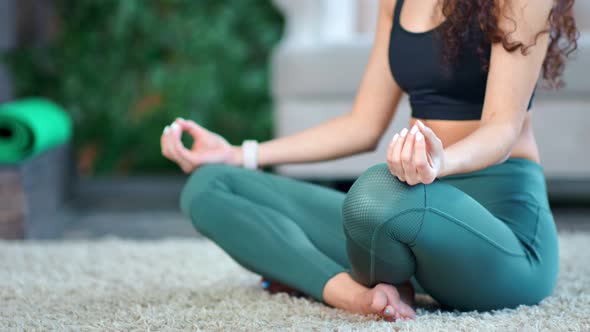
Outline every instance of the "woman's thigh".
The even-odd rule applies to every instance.
[[[530,264],[526,250],[510,228],[471,197],[452,186],[437,181],[426,187],[426,205],[423,217],[419,225],[420,229],[410,246],[416,260],[416,278],[429,294],[443,304],[462,310],[485,310],[506,307],[514,307],[520,304],[533,303],[538,300],[534,290],[528,288],[527,281],[533,276],[534,266]],[[537,216],[532,214],[528,217],[531,222],[535,222]]]
[[[535,304],[551,293],[555,285],[558,269],[558,256],[557,235],[550,210],[544,198],[546,194],[539,168],[526,162],[510,161],[482,171],[463,175],[451,180],[441,181],[425,186],[426,210],[420,232],[412,249],[418,262],[416,277],[433,296],[444,300],[450,306],[468,309],[489,309],[505,307],[515,307],[521,304]]]
[[[345,245],[345,238],[342,227],[341,207],[345,194],[334,189],[271,173],[246,169],[238,167],[220,164],[203,166],[192,174],[184,188],[181,199],[182,209],[187,210],[191,199],[199,192],[210,190],[223,190],[245,199],[257,205],[269,208],[283,215],[296,224],[306,235],[316,248],[345,268],[349,266]],[[226,207],[231,210],[231,205]]]
[[[549,206],[542,168],[536,163],[524,159],[512,158],[503,163],[475,172],[461,174],[437,181],[435,186],[426,186],[429,214],[425,216],[421,241],[421,249],[415,248],[419,254],[429,258],[424,252],[430,250],[442,250],[447,252],[444,260],[424,260],[425,266],[445,266],[462,272],[455,280],[443,279],[449,287],[437,290],[448,294],[443,297],[473,299],[480,307],[507,306],[516,306],[520,304],[534,304],[551,294],[555,286],[559,268],[558,238],[552,214]],[[434,278],[419,270],[416,275],[422,284],[440,283],[442,278]],[[435,243],[434,237],[453,239],[441,249]],[[450,257],[453,252],[461,254]]]

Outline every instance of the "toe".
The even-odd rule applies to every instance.
[[[384,287],[383,290],[386,295],[388,304],[391,305],[396,312],[400,312],[401,310],[400,304],[402,303],[400,299],[399,295],[397,291],[394,286],[387,285],[385,289]]]
[[[407,318],[411,319],[415,319],[416,315],[414,310],[408,305],[402,302],[400,304],[400,310],[402,315]]]
[[[387,305],[384,310],[383,315],[389,317],[398,317],[396,316],[400,314],[390,305]]]
[[[377,290],[374,295],[373,298],[371,305],[371,309],[374,313],[378,313],[379,314],[384,311],[384,310],[388,303],[388,299],[385,293],[379,290]]]

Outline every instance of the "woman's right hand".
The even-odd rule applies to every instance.
[[[230,145],[222,136],[207,130],[191,120],[185,120],[181,118],[177,118],[171,125],[166,127],[161,137],[161,142],[162,154],[172,161],[176,162],[185,173],[190,173],[203,164],[214,163],[223,163],[235,165],[241,165],[241,148]],[[180,139],[184,131],[191,135],[194,141],[190,150],[185,147]]]

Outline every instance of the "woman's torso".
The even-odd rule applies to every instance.
[[[400,5],[399,18],[399,22],[393,22],[394,28],[396,24],[408,33],[410,38],[422,38],[424,33],[432,33],[435,28],[444,23],[444,19],[436,0],[405,0]],[[445,147],[451,145],[467,136],[477,129],[480,124],[480,120],[456,120],[429,118],[420,118],[412,116],[409,124],[410,128],[418,118],[433,130],[442,141]],[[511,152],[510,157],[515,157],[529,159],[539,163],[540,161],[538,150],[532,127],[532,118],[534,111],[527,112],[521,132]],[[392,0],[394,9],[399,0]]]

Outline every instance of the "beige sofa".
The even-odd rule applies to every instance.
[[[305,24],[306,20],[323,20],[322,26],[329,26],[330,19],[335,19],[335,26],[347,26],[342,17],[349,20],[348,24],[359,27],[373,24],[367,21],[369,15],[374,15],[375,8],[358,7],[377,1],[349,0],[338,3],[349,7],[348,14],[333,18],[327,17],[325,8],[335,4],[331,1],[305,0],[294,2],[288,0],[274,0],[286,14],[288,27],[284,41],[274,52],[272,63],[272,94],[274,101],[275,136],[285,136],[312,126],[350,110],[368,58],[372,42],[371,32],[343,30],[339,33],[332,31],[324,32],[319,24]],[[557,92],[539,90],[534,103],[534,127],[545,173],[549,178],[590,179],[590,129],[590,29],[590,2],[578,2],[576,13],[582,32],[578,51],[567,67],[565,74],[566,88]],[[393,134],[408,124],[410,109],[405,96],[396,115],[376,151],[342,159],[318,163],[282,165],[276,168],[278,173],[298,178],[332,180],[355,178],[369,166],[384,161],[386,142]],[[359,12],[358,18],[350,14],[350,9]]]

